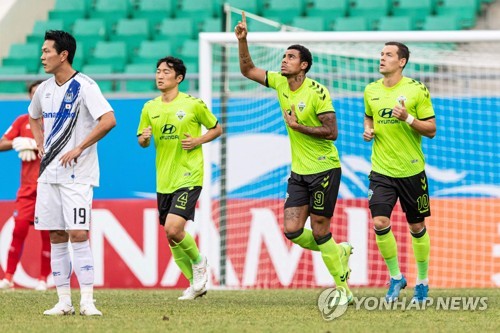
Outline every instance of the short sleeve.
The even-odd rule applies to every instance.
[[[365,115],[369,117],[373,117],[373,113],[368,101],[369,100],[368,96],[367,89],[365,89],[364,94],[364,101],[365,111]]]
[[[105,113],[113,111],[112,107],[109,103],[104,97],[97,84],[89,84],[85,89],[84,96],[84,103],[89,111],[94,120],[99,119]]]
[[[142,131],[149,126],[151,126],[150,118],[149,118],[148,114],[148,110],[147,103],[146,103],[141,112],[139,124],[137,130],[137,136],[138,136],[142,135]]]
[[[38,88],[36,89],[32,99],[28,107],[28,112],[31,118],[36,119],[40,118],[42,115],[41,96],[42,92],[40,91],[44,90],[43,87],[45,87],[45,82],[42,82]]]
[[[271,88],[276,89],[277,83],[279,78],[282,77],[280,73],[271,71],[267,71],[266,74],[266,86]]]
[[[316,110],[316,114],[319,114],[327,112],[335,112],[329,90],[322,86],[320,86],[318,93],[317,105]]]
[[[214,114],[210,111],[204,102],[200,99],[198,99],[198,104],[196,108],[197,118],[198,120],[205,128],[210,129],[214,128],[217,124],[218,121]]]
[[[19,117],[15,119],[15,120],[7,130],[4,134],[4,135],[8,140],[12,140],[15,138],[20,136],[21,130],[21,123],[22,117]]]
[[[425,89],[419,89],[420,91],[419,101],[418,105],[416,109],[418,119],[427,119],[431,118],[435,116],[435,113],[432,104],[429,91],[428,91],[427,87],[424,86]]]

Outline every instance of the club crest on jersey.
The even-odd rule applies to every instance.
[[[298,107],[300,112],[302,112],[306,106],[306,105],[305,103],[301,101],[300,103],[299,101]]]
[[[68,91],[67,91],[64,97],[64,102],[69,103],[73,100],[74,95],[72,91],[70,90]]]
[[[407,100],[405,96],[399,96],[397,99],[397,101],[401,106],[403,102],[407,102],[405,101]]]
[[[176,114],[179,120],[181,120],[185,117],[186,113],[182,110],[179,110]]]

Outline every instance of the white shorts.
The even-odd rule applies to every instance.
[[[76,184],[78,183],[64,184],[38,183],[34,225],[37,230],[90,230],[92,200],[93,198],[93,186],[88,184]]]

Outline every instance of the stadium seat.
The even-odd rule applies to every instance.
[[[276,27],[263,22],[258,20],[252,19],[247,18],[247,22],[248,30],[251,32],[273,32],[280,31],[280,27]],[[280,18],[270,17],[266,18],[279,23],[285,23],[280,21]]]
[[[425,19],[425,17],[432,14],[434,9],[433,4],[433,0],[421,0],[417,1],[413,0],[394,0],[392,7],[393,16],[408,16],[412,18],[414,23],[415,23],[416,27],[421,27]]]
[[[27,87],[25,82],[0,81],[0,94],[7,93],[27,93]],[[7,66],[3,65],[5,66],[0,66],[0,77],[4,76],[21,75],[28,73],[26,66],[21,65],[11,66]]]
[[[316,17],[311,16],[305,17],[300,17],[300,16],[294,18],[291,23],[291,26],[298,28],[299,28],[310,31],[324,31],[326,26],[324,18],[320,16]]]
[[[349,7],[348,11],[348,15],[353,17],[360,16],[367,18],[369,24],[380,17],[386,16],[390,14],[389,0],[352,0]]]
[[[427,16],[423,24],[422,29],[430,31],[449,30],[460,30],[459,21],[458,17],[451,15],[444,16]]]
[[[368,30],[368,23],[366,18],[361,16],[356,17],[342,17],[338,18],[332,23],[331,30],[338,31],[364,31]]]
[[[36,43],[27,43],[25,44],[12,44],[7,57],[3,59],[3,66],[26,66],[28,73],[37,73],[39,67],[41,63],[40,57],[41,55],[41,51],[40,46]]]
[[[117,22],[116,30],[116,34],[110,38],[113,41],[122,41],[126,43],[128,52],[128,56],[130,59],[137,50],[140,44],[144,40],[150,40],[150,35],[149,26],[146,19],[122,19]]]
[[[137,55],[132,58],[132,62],[135,64],[150,64],[154,66],[156,65],[157,60],[166,56],[171,55],[171,43],[167,40],[161,40],[159,41],[142,41],[138,50]]]
[[[138,5],[138,9],[132,12],[134,18],[141,18],[146,19],[149,23],[151,32],[157,30],[162,20],[166,18],[173,18],[173,14],[174,2],[177,0],[140,0]]]
[[[113,66],[109,64],[88,64],[83,66],[82,73],[89,76],[89,77],[93,78],[93,74],[113,74]],[[104,93],[113,92],[113,85],[114,85],[112,80],[96,80],[94,79],[99,86],[100,90]]]
[[[94,65],[99,65],[103,64],[107,65],[111,65],[114,72],[122,72],[127,62],[127,53],[126,44],[123,42],[109,42],[99,41],[96,45],[95,49],[92,56],[90,58],[88,63]]]
[[[154,77],[149,80],[136,80],[130,79],[125,82],[121,82],[121,91],[134,92],[156,92],[157,90],[155,81]],[[125,68],[125,74],[150,74],[154,76],[154,74],[156,71],[156,63],[152,63],[148,64],[128,64]]]
[[[177,5],[174,11],[177,18],[190,18],[196,26],[205,19],[213,16],[212,9],[213,11],[213,6],[211,1],[187,0],[177,1]]]
[[[260,0],[215,0],[213,1],[214,5],[214,10],[213,10],[216,17],[220,17],[222,13],[222,4],[227,3],[231,6],[237,8],[241,9],[247,12],[254,14],[260,14],[259,5]]]
[[[445,16],[454,15],[458,17],[458,23],[461,28],[471,28],[476,24],[477,0],[440,0],[437,5],[436,12],[438,16]]]
[[[386,31],[409,31],[414,30],[414,26],[412,18],[408,16],[386,16],[380,18],[377,22],[375,26],[375,30]]]
[[[79,19],[74,23],[73,30],[73,35],[77,41],[82,43],[83,52],[85,56],[90,55],[98,42],[107,40],[108,36],[104,19]]]
[[[33,30],[31,34],[27,36],[27,43],[35,43],[41,46],[44,41],[45,32],[48,30],[64,30],[64,24],[63,20],[53,20],[43,21],[37,20],[34,25]]]
[[[73,68],[80,71],[82,68],[88,56],[88,53],[85,53],[85,47],[82,42],[81,42],[77,40],[77,46],[72,66]]]
[[[287,24],[291,23],[292,19],[295,17],[303,15],[303,4],[302,0],[263,0],[262,7],[262,13],[264,17],[275,17],[280,18],[280,22]]]
[[[219,32],[223,31],[222,24],[222,20],[219,18],[208,18],[203,21],[199,27],[199,32]]]
[[[189,18],[177,18],[175,19],[164,19],[161,24],[158,32],[155,36],[155,40],[167,40],[171,43],[172,47],[172,51],[174,54],[177,53],[181,46],[183,41],[187,39],[191,39],[195,38],[195,34],[193,32],[193,21]]]
[[[335,19],[339,17],[343,17],[347,15],[348,7],[348,0],[312,0],[307,3],[305,10],[306,16],[323,17],[325,21],[330,22]]]
[[[180,52],[180,57],[184,62],[189,63],[198,62],[199,42],[196,40],[185,40],[182,45]]]
[[[93,11],[91,11],[90,16],[93,18],[99,18],[105,20],[106,24],[107,31],[111,33],[115,28],[116,23],[121,19],[129,17],[131,12],[131,4],[130,0],[96,0],[95,7]]]
[[[70,1],[66,0],[56,0],[55,5],[53,10],[49,12],[49,20],[62,20],[64,23],[64,28],[67,30],[71,30],[73,25],[76,20],[88,17],[88,15],[90,8],[90,2],[87,0],[74,0]]]

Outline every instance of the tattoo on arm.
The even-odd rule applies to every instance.
[[[336,140],[338,133],[335,112],[329,112],[318,115],[318,118],[322,124],[322,126],[314,127],[310,127],[299,124],[298,131],[304,134],[320,138],[331,140]]]

